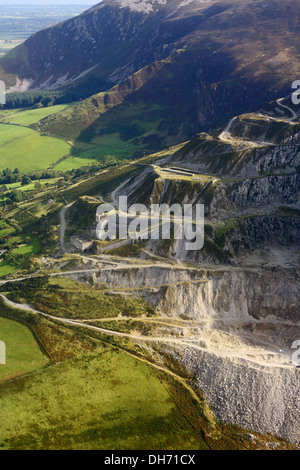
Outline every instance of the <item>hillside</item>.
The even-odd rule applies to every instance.
[[[107,91],[77,105],[72,113],[62,113],[43,121],[41,126],[51,133],[67,136],[72,135],[75,139],[91,142],[96,135],[111,135],[115,128],[124,143],[130,139],[139,147],[152,151],[186,140],[202,130],[207,130],[222,124],[234,115],[256,110],[270,100],[287,94],[299,70],[299,44],[296,40],[300,9],[300,0],[275,1],[268,4],[259,0],[251,1],[224,0],[217,2],[183,2],[179,0],[134,2],[106,0],[78,17],[38,33],[0,60],[0,77],[11,85],[11,90],[64,89],[87,87],[95,93]]]

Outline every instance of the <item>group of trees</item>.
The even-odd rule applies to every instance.
[[[64,176],[64,173],[60,171],[50,170],[43,171],[30,173],[26,173],[22,172],[17,168],[13,170],[9,168],[0,171],[0,185],[12,184],[13,183],[21,182],[23,186],[29,184],[33,181],[48,179],[56,178]]]
[[[9,109],[22,108],[34,106],[41,107],[47,107],[60,104],[66,104],[85,99],[96,93],[106,90],[111,87],[111,84],[100,78],[96,77],[91,77],[86,81],[65,90],[59,90],[31,91],[7,93],[6,98],[6,105],[0,105],[0,109]]]
[[[23,291],[21,290],[27,291],[30,289],[34,289],[36,292],[36,290],[44,288],[49,282],[49,276],[45,275],[43,276],[39,276],[26,279],[25,279],[21,281],[12,282],[8,282],[2,286],[0,286],[0,291]]]
[[[58,91],[29,91],[27,92],[21,92],[7,93],[6,98],[6,104],[1,106],[2,109],[11,109],[31,107],[49,107],[54,105],[68,103],[73,101],[71,96],[68,98],[65,93]]]
[[[29,174],[23,173],[17,168],[13,171],[8,168],[0,171],[0,197],[5,194],[5,201],[3,201],[4,204],[9,205],[13,203],[21,202],[30,196],[21,189],[11,189],[11,192],[7,186],[7,185],[15,183],[21,183],[21,186],[26,186],[34,182],[33,191],[37,192],[41,190],[42,186],[40,182],[41,179],[49,179],[55,177],[53,172],[44,172]]]

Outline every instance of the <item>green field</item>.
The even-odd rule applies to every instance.
[[[80,151],[74,155],[69,157],[55,166],[55,170],[67,171],[100,162],[109,157],[113,157],[120,162],[125,159],[129,159],[133,156],[131,155],[138,149],[130,143],[125,143],[120,139],[119,134],[112,134],[100,137],[99,137],[93,142],[94,148],[92,148]],[[83,146],[77,140],[76,145]]]
[[[41,351],[31,331],[24,325],[8,319],[0,317],[0,340],[4,341],[6,345],[6,365],[0,365],[0,381],[8,377],[12,377],[33,371],[42,367],[48,363],[48,359]]]
[[[21,241],[21,244],[10,252],[15,258],[15,262],[9,262],[5,259],[0,260],[0,278],[6,275],[11,274],[19,270],[30,257],[41,249],[41,245],[38,239],[35,236],[30,243],[25,244],[25,243]],[[4,229],[0,234],[3,236],[10,234],[3,231],[10,229]],[[13,241],[13,237],[11,240]]]
[[[18,168],[25,173],[48,169],[50,166],[57,171],[67,171],[107,161],[111,164],[125,159],[140,158],[144,156],[147,146],[130,138],[130,134],[139,126],[139,117],[133,112],[142,110],[131,110],[126,119],[124,126],[115,127],[115,123],[108,120],[106,132],[102,135],[96,128],[86,129],[79,137],[71,132],[65,142],[64,126],[69,126],[76,131],[77,127],[71,120],[76,110],[80,111],[80,102],[72,105],[58,105],[50,107],[34,109],[30,108],[23,108],[8,110],[0,110],[0,157],[3,168]],[[156,135],[159,122],[147,122],[143,126],[145,140]],[[51,127],[48,132],[47,128],[48,118],[54,123],[62,116],[66,118],[63,126],[59,121],[59,130],[55,133]]]
[[[72,108],[72,105],[57,105],[52,107],[33,109],[26,109],[0,110],[0,156],[2,168],[18,168],[24,172],[31,172],[48,168],[52,165],[55,170],[68,171],[97,163],[111,157],[117,161],[132,158],[133,153],[137,151],[138,146],[129,141],[124,141],[118,132],[100,136],[94,136],[93,141],[77,140],[73,149],[65,140],[40,133],[39,131],[44,119],[62,111],[68,112],[67,108]],[[34,129],[26,127],[36,123]],[[65,156],[69,156],[60,162],[58,161]]]
[[[0,154],[1,168],[18,168],[23,172],[32,172],[38,170],[46,169],[62,157],[70,152],[70,146],[62,140],[42,135],[31,129],[19,126],[0,123]]]
[[[0,238],[2,238],[12,234],[15,233],[15,228],[11,226],[4,221],[1,221],[0,224]]]
[[[125,354],[111,351],[88,356],[58,364],[22,381],[21,386],[17,383],[8,388],[0,388],[1,410],[0,447],[7,449],[100,449],[198,449],[203,443],[200,437],[177,407],[165,387],[151,367]]]
[[[4,110],[0,110],[0,121],[3,122],[22,125],[23,126],[28,126],[45,118],[57,112],[64,110],[69,105],[57,105],[55,106],[37,109],[26,109]]]

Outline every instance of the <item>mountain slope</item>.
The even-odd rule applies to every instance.
[[[259,109],[264,103],[288,94],[292,83],[298,75],[300,51],[297,36],[299,28],[300,0],[273,1],[268,3],[258,0],[223,0],[216,2],[169,0],[135,2],[131,0],[105,0],[78,17],[34,35],[21,46],[0,60],[0,77],[12,85],[11,90],[69,88],[89,85],[98,94],[81,103],[66,113],[61,113],[42,122],[40,127],[51,134],[95,144],[95,136],[119,133],[125,145],[130,138],[136,147],[150,152],[189,139],[202,130],[206,131],[223,124],[234,115]],[[139,86],[134,86],[138,76]]]
[[[41,88],[46,89],[59,87],[75,82],[92,74],[111,84],[120,82],[124,78],[156,59],[166,57],[173,48],[174,43],[195,29],[199,22],[199,16],[176,17],[173,22],[167,20],[167,15],[181,3],[177,0],[157,0],[153,7],[150,1],[136,2],[113,0],[106,0],[78,16],[56,26],[42,31],[32,36],[21,46],[5,57],[1,62],[4,73],[10,73],[24,82],[22,87]],[[202,9],[213,2],[200,2],[200,7],[196,6],[196,12],[200,14]]]

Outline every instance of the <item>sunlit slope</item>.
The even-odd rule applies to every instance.
[[[5,379],[12,378],[27,373],[45,366],[49,361],[47,357],[40,349],[31,331],[24,325],[8,319],[0,317],[0,335],[1,341],[4,341],[6,345],[6,365],[0,365],[0,382]]]
[[[24,172],[46,169],[62,157],[70,152],[70,146],[62,140],[40,134],[31,129],[5,124],[0,124],[0,159],[2,168],[18,168]]]
[[[28,126],[47,117],[60,111],[65,109],[70,105],[56,105],[56,106],[36,108],[37,109],[23,109],[0,110],[0,122],[22,125],[23,126]]]

